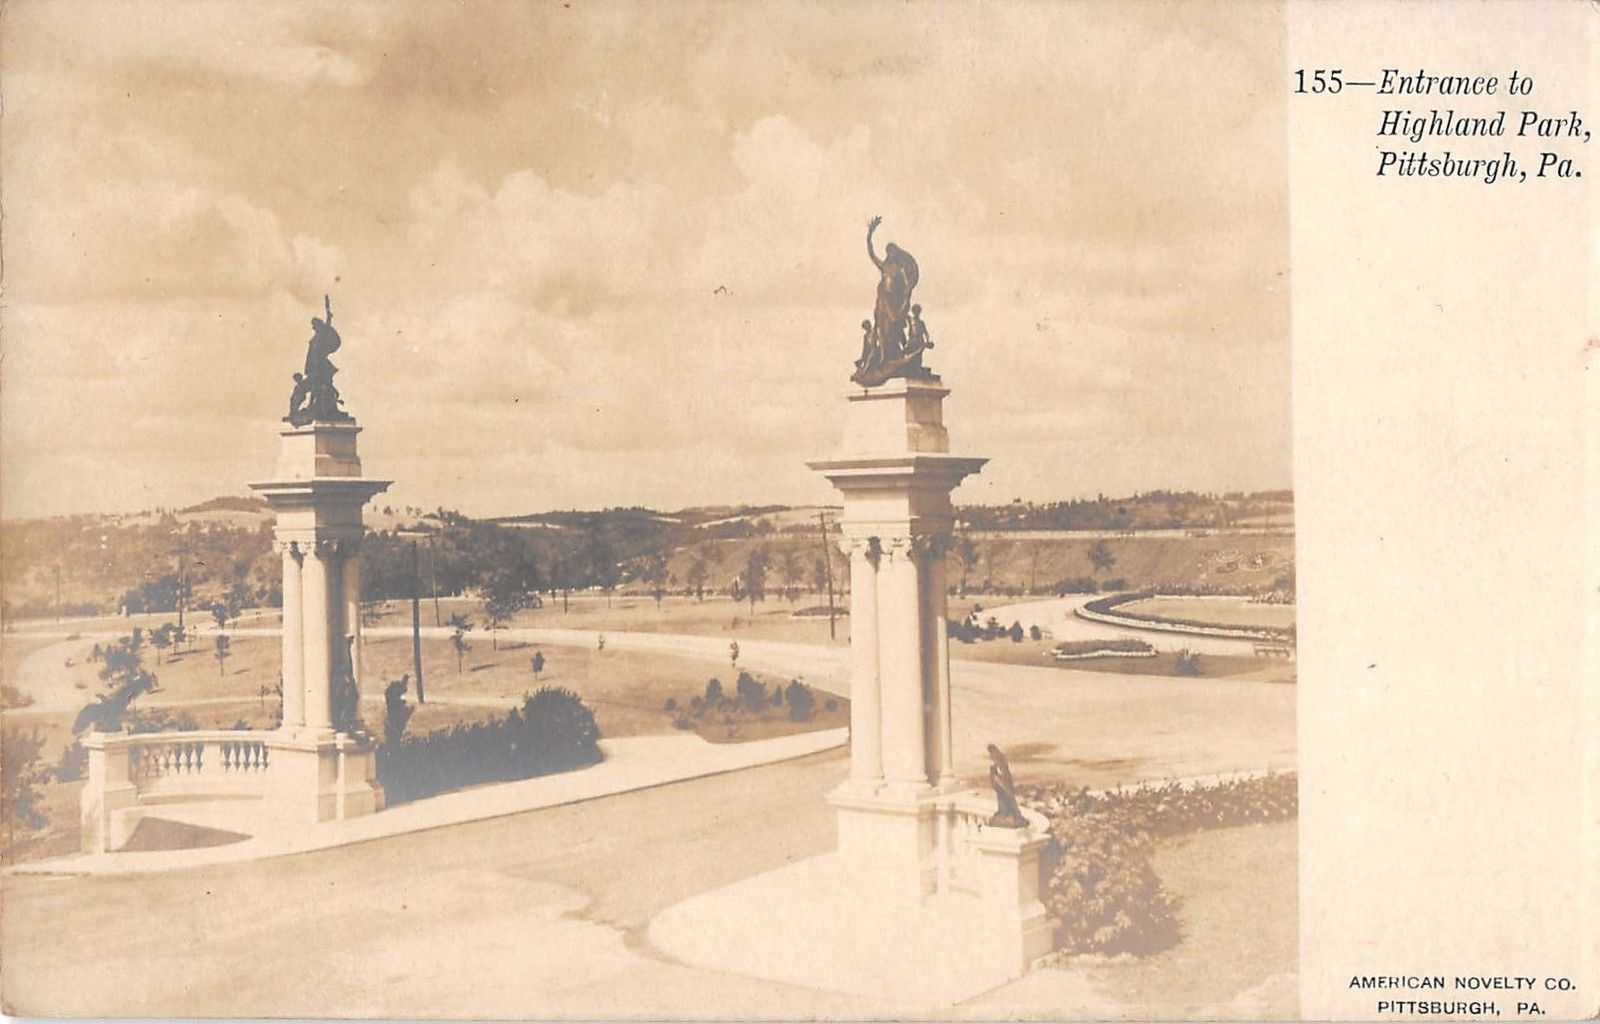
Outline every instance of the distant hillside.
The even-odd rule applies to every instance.
[[[667,513],[641,507],[553,511],[478,520],[447,510],[379,505],[368,510],[363,565],[366,595],[376,599],[412,593],[412,546],[426,535],[429,579],[444,595],[472,591],[510,570],[545,587],[689,588],[696,579],[715,591],[728,589],[757,549],[767,553],[770,590],[791,579],[808,588],[822,586],[820,514],[836,542],[838,507],[700,506]],[[1293,588],[1293,497],[1286,492],[1215,495],[1153,491],[1124,498],[958,508],[959,545],[949,568],[952,585],[963,578],[973,590],[1049,593],[1059,589],[1201,589],[1248,594]],[[235,603],[276,603],[278,566],[271,552],[271,513],[259,498],[227,495],[177,511],[161,510],[135,515],[80,516],[0,523],[4,613],[20,617],[52,614],[59,603],[64,612],[112,612],[125,607],[163,611],[175,605],[181,571],[189,586],[188,607],[226,598]],[[843,562],[831,548],[836,582],[842,585]]]

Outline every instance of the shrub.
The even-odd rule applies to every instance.
[[[704,700],[706,704],[714,704],[720,701],[723,697],[723,686],[718,678],[713,678],[708,681],[704,695]]]
[[[786,691],[786,695],[789,708],[788,715],[792,721],[804,721],[809,720],[813,713],[815,705],[815,697],[809,686],[795,679],[789,685]]]
[[[1019,643],[1023,641],[1025,634],[1024,630],[1019,621],[1014,621],[1008,632],[1008,634],[1012,642]]]
[[[1185,648],[1176,653],[1174,670],[1179,676],[1197,677],[1203,675],[1203,668],[1200,654]]]
[[[474,784],[522,779],[578,767],[600,761],[599,732],[592,712],[573,692],[548,686],[525,698],[521,707],[488,722],[461,724],[420,737],[403,738],[398,744],[381,746],[378,752],[378,775],[391,802],[400,802]]]
[[[741,671],[736,681],[736,691],[739,701],[751,712],[758,713],[764,709],[768,702],[765,684],[756,679],[747,672]]]
[[[676,710],[678,706],[678,703],[674,697],[667,697],[664,703],[664,709],[668,712],[672,712]]]
[[[1128,581],[1122,577],[1108,578],[1101,587],[1106,591],[1114,592],[1123,591],[1128,588]]]
[[[1058,596],[1076,593],[1096,593],[1099,588],[1096,580],[1088,575],[1060,580],[1055,587]]]
[[[693,728],[693,722],[688,716],[680,714],[673,719],[673,723],[674,727],[680,730],[689,730]]]
[[[1039,625],[1035,624],[1029,627],[1028,634],[1031,640],[1038,641],[1043,638],[1043,631]]]

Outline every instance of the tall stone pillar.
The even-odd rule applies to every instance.
[[[851,787],[864,794],[874,793],[882,784],[883,776],[877,611],[880,552],[876,537],[847,538],[842,546],[849,558],[851,587],[850,649],[851,659],[851,729]]]
[[[947,574],[947,554],[950,546],[947,542],[933,546],[928,555],[928,593],[934,676],[934,740],[931,748],[937,755],[931,762],[936,784],[943,788],[953,786],[957,781],[954,773],[948,619]]]
[[[295,542],[282,543],[282,654],[281,677],[282,728],[288,730],[297,729],[305,725],[305,697],[302,568],[303,553]]]
[[[897,794],[913,798],[929,784],[926,757],[924,702],[925,669],[920,572],[915,541],[907,535],[886,540],[880,569],[877,615],[881,686],[883,763],[886,787]]]
[[[312,732],[332,732],[331,703],[333,668],[337,654],[334,644],[337,638],[337,603],[332,592],[336,574],[328,564],[335,558],[331,542],[316,543],[306,555],[302,567],[305,704],[305,725]]]
[[[867,571],[852,561],[852,776],[829,797],[838,812],[839,852],[844,864],[871,876],[869,890],[912,902],[934,890],[938,876],[941,800],[948,804],[954,780],[950,747],[948,662],[942,557],[954,525],[950,492],[988,460],[950,455],[941,402],[949,392],[934,377],[890,382],[848,395],[843,451],[836,458],[810,463],[843,493],[842,533],[851,538],[875,540],[880,551],[871,591],[862,590]],[[870,771],[867,727],[874,715],[884,784],[875,792],[864,790],[858,774]],[[877,696],[876,708],[859,706],[863,696]]]
[[[363,677],[361,669],[361,608],[360,547],[358,543],[352,542],[345,545],[342,563],[343,640],[348,652],[348,667],[357,688],[361,687]]]
[[[334,684],[356,655],[348,636],[359,632],[359,545],[363,532],[363,505],[390,485],[388,481],[363,478],[355,440],[360,428],[351,420],[284,427],[275,479],[250,485],[263,495],[276,515],[277,541],[292,553],[284,559],[284,721],[271,746],[268,801],[287,823],[305,823],[369,813],[382,807],[382,790],[376,779],[374,749],[369,738],[338,733],[334,719]]]

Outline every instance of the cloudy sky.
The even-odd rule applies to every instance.
[[[563,507],[825,500],[829,488],[802,465],[836,444],[839,410],[877,281],[862,244],[867,218],[884,215],[880,237],[915,254],[954,446],[994,460],[959,500],[1049,499],[1156,488],[1254,489],[1289,485],[1289,357],[1282,11],[1254,4],[814,3],[329,4],[16,0],[4,20],[4,278],[0,509],[7,517],[180,505],[243,488],[271,471],[279,418],[325,291],[333,295],[342,394],[360,420],[367,471],[395,479],[394,500],[488,515]]]

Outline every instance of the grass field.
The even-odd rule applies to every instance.
[[[416,709],[406,729],[410,736],[502,715],[540,686],[560,686],[576,692],[594,712],[603,738],[677,732],[673,717],[664,706],[669,697],[685,708],[715,674],[731,694],[736,671],[659,653],[547,645],[542,647],[502,638],[497,643],[475,631],[460,665],[449,639],[423,639],[426,703],[418,705],[414,679],[406,698]],[[134,709],[186,719],[200,729],[270,729],[277,725],[281,643],[277,636],[232,635],[227,659],[217,663],[213,636],[201,636],[185,651],[163,653],[158,665],[154,647],[143,647],[144,662],[157,676],[159,687],[135,702]],[[94,639],[65,642],[7,638],[3,656],[4,682],[25,687],[17,672],[26,656],[54,642],[75,661],[56,684],[70,688],[70,711],[6,716],[6,728],[37,728],[47,738],[42,761],[53,768],[74,739],[70,731],[76,708],[90,702],[105,687],[89,654]],[[694,731],[711,742],[738,742],[847,725],[848,701],[816,688],[816,706],[810,720],[791,722],[780,707],[761,716],[709,714],[691,722]],[[44,788],[42,807],[51,825],[37,836],[17,838],[8,859],[19,860],[72,853],[77,849],[77,796],[82,783],[53,781]],[[382,734],[384,683],[414,672],[410,637],[367,637],[363,650],[364,673],[362,717],[373,734]],[[544,668],[536,679],[530,665],[535,651],[544,653]],[[789,681],[770,674],[754,673],[770,688]],[[615,607],[609,610],[621,622],[641,609]]]
[[[1149,616],[1205,622],[1225,626],[1291,628],[1295,625],[1295,605],[1252,603],[1244,599],[1221,597],[1176,597],[1162,596],[1118,605],[1117,610]]]

